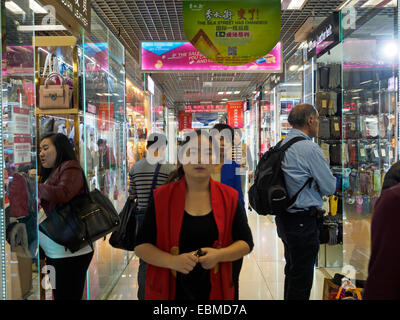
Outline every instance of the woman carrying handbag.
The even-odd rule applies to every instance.
[[[52,133],[45,136],[41,139],[40,146],[40,155],[38,195],[40,202],[47,217],[57,205],[67,203],[76,196],[84,193],[84,177],[79,163],[77,160],[71,144],[65,135]],[[45,253],[47,266],[53,266],[55,274],[55,287],[53,291],[54,300],[81,300],[83,295],[86,273],[93,256],[93,249],[88,245],[73,253],[69,250],[55,242],[39,230],[39,243],[40,247]]]

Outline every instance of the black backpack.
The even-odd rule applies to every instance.
[[[281,166],[284,159],[284,154],[287,149],[295,143],[306,139],[303,137],[297,137],[292,139],[288,142],[281,146],[283,140],[273,147],[263,155],[256,168],[254,183],[248,191],[248,196],[250,205],[259,215],[279,215],[285,212],[296,200],[299,193],[304,189],[307,184],[311,183],[313,179],[310,178],[291,200],[289,199]]]

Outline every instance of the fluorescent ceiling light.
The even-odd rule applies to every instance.
[[[25,11],[20,8],[15,2],[11,1],[6,1],[5,3],[5,7],[9,10],[15,14],[25,14]]]
[[[234,93],[235,95],[240,94],[240,91],[235,91]]]
[[[30,9],[34,11],[34,13],[41,14],[46,14],[49,12],[46,10],[34,0],[29,0],[29,5]]]
[[[224,95],[226,93],[224,92],[218,92],[218,95]]]
[[[299,83],[281,83],[282,86],[300,86],[303,84]]]
[[[308,1],[306,0],[291,0],[289,4],[288,4],[286,8],[283,8],[285,10],[298,10],[302,9],[305,4]],[[286,5],[288,1],[285,1],[285,2],[284,7],[286,6],[285,3]],[[284,1],[285,0],[281,0],[281,3],[283,3]]]
[[[63,31],[68,30],[62,25],[34,25],[36,26],[31,25],[29,26],[18,26],[17,29],[19,31],[25,32],[40,31]]]
[[[229,91],[225,93],[228,95],[231,95],[232,93],[233,92]]]
[[[227,98],[225,98],[221,100],[225,101],[229,101],[228,100]]]
[[[290,71],[295,71],[300,67],[297,65],[291,65],[289,68]]]
[[[369,7],[374,7],[378,5],[384,1],[382,0],[369,0],[361,6],[362,8]],[[397,1],[393,0],[391,1],[382,7],[395,7],[397,5]]]
[[[202,104],[212,104],[212,101],[201,101],[203,102],[199,102]]]

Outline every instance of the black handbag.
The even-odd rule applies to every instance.
[[[119,227],[120,221],[118,214],[110,200],[97,189],[90,192],[84,174],[82,170],[84,181],[84,193],[75,197],[68,202],[57,206],[50,214],[39,226],[39,230],[55,242],[69,249],[72,253],[77,251],[89,244],[93,248],[93,243],[97,240],[104,237],[115,230]]]
[[[138,210],[138,199],[137,197],[133,199],[129,197],[126,202],[119,216],[121,223],[118,229],[114,231],[109,240],[109,242],[112,247],[129,251],[134,251],[134,247],[136,246],[136,236],[138,232],[139,228],[142,224],[144,218],[145,210]],[[153,178],[152,185],[150,192],[149,203],[150,203],[153,197],[153,191],[155,188],[159,172],[161,165],[157,164]]]
[[[110,245],[115,248],[129,251],[133,251],[135,246],[136,224],[136,220],[135,215],[137,208],[137,198],[132,199],[129,197],[126,202],[122,210],[119,215],[121,223],[119,229],[113,232],[109,240]]]

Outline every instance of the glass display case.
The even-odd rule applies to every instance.
[[[1,152],[0,159],[2,164],[1,181],[0,232],[1,298],[11,300],[31,299],[39,296],[37,217],[38,209],[34,200],[36,196],[35,180],[36,174],[36,133],[35,110],[35,93],[34,84],[35,79],[33,31],[29,32],[19,31],[18,26],[28,26],[34,24],[34,16],[29,7],[29,1],[18,1],[21,10],[16,11],[5,7],[3,1],[1,6],[2,34],[2,65],[1,82],[2,86],[1,99]]]
[[[343,121],[342,125],[343,167],[344,260],[344,264],[353,266],[357,272],[357,279],[365,280],[368,273],[368,264],[370,256],[370,239],[371,219],[374,205],[381,192],[382,184],[385,174],[398,159],[398,109],[397,105],[398,85],[398,51],[393,49],[397,47],[396,43],[397,29],[395,31],[397,8],[389,5],[385,8],[373,9],[374,14],[370,15],[372,8],[364,6],[353,8],[357,18],[355,29],[343,29],[343,36]],[[345,7],[342,12],[347,12],[349,8]],[[380,31],[376,32],[377,27]]]
[[[123,46],[107,28],[97,15],[92,10],[92,31],[90,35],[85,37],[85,41],[83,45],[85,57],[85,74],[86,112],[82,120],[87,133],[86,154],[86,165],[87,171],[92,173],[92,178],[89,185],[90,189],[96,188],[106,194],[113,203],[116,210],[120,212],[127,198],[127,140],[125,104],[125,51]],[[110,246],[108,240],[110,235],[104,240],[98,240],[95,244],[95,253],[88,272],[87,299],[104,299],[111,290],[129,261],[129,256],[126,251],[115,249]],[[91,110],[96,111],[92,115]]]

